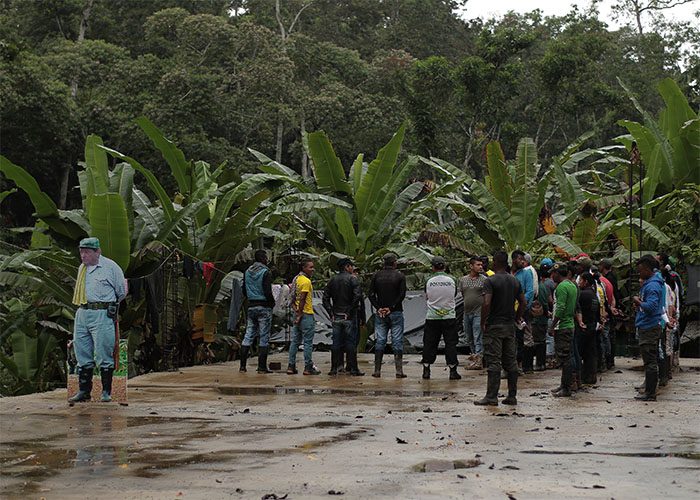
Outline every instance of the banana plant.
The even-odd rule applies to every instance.
[[[250,152],[262,163],[260,170],[283,180],[289,193],[263,210],[250,222],[258,225],[271,217],[288,216],[299,216],[296,220],[306,228],[307,237],[329,251],[340,255],[349,256],[360,263],[377,261],[383,252],[392,251],[424,264],[429,264],[431,255],[427,250],[414,247],[408,250],[402,231],[412,220],[433,207],[433,202],[439,197],[459,188],[460,184],[452,179],[430,192],[425,181],[411,181],[410,177],[418,163],[418,157],[412,156],[398,162],[405,133],[403,124],[369,164],[364,162],[364,154],[358,154],[347,174],[326,133],[319,131],[308,134],[306,143],[313,170],[313,178],[309,180],[303,178],[287,167],[254,150]],[[323,204],[331,205],[324,209]]]

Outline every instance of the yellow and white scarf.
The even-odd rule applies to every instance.
[[[80,264],[76,281],[72,302],[77,305],[87,304],[86,283],[87,266]]]

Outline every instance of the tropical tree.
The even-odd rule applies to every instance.
[[[307,148],[313,170],[313,179],[306,180],[287,167],[272,160],[261,153],[251,150],[262,164],[262,171],[284,181],[290,191],[258,213],[251,221],[251,225],[266,224],[284,214],[288,214],[306,230],[307,238],[338,255],[349,256],[361,263],[374,263],[386,252],[393,251],[404,259],[428,264],[431,256],[428,250],[420,247],[416,241],[417,233],[407,234],[405,230],[416,219],[434,208],[434,202],[440,197],[460,188],[462,179],[452,176],[440,185],[428,181],[412,180],[411,175],[418,163],[418,157],[412,156],[398,162],[406,126],[401,126],[386,145],[380,149],[375,159],[366,164],[363,153],[358,154],[347,174],[326,134],[321,131],[307,134]],[[306,201],[297,202],[302,195]]]

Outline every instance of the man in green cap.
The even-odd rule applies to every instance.
[[[91,397],[93,371],[96,366],[95,357],[100,370],[103,391],[101,399],[104,403],[111,401],[111,390],[114,367],[115,323],[119,302],[125,298],[127,291],[123,271],[116,262],[101,255],[100,243],[97,238],[84,238],[79,245],[81,262],[74,292],[73,303],[78,306],[75,317],[73,341],[78,367],[79,391],[69,399],[70,403],[89,401]]]

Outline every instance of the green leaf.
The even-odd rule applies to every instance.
[[[37,182],[26,170],[19,166],[14,164],[4,156],[0,155],[0,171],[9,179],[15,182],[15,184],[27,194],[34,205],[37,217],[58,217],[58,208],[48,195],[41,191]]]
[[[369,165],[367,171],[364,175],[359,188],[355,196],[355,202],[357,210],[357,219],[358,227],[362,227],[364,218],[368,215],[377,202],[380,194],[382,190],[392,177],[393,170],[402,144],[405,132],[405,125],[401,125],[390,141],[379,151],[377,156]]]
[[[358,242],[357,238],[350,214],[344,209],[340,208],[336,208],[335,213],[335,222],[341,235],[345,243],[345,249],[335,249],[344,253],[344,254],[354,256],[358,247]]]
[[[0,203],[2,203],[6,197],[18,191],[17,190],[16,188],[12,188],[12,189],[4,191],[0,193]]]
[[[130,257],[130,236],[128,219],[124,202],[118,193],[108,193],[106,194],[95,194],[90,201],[90,221],[93,236],[99,238],[103,255],[115,261],[124,272],[128,269]]]
[[[151,140],[157,149],[159,150],[169,166],[178,186],[180,193],[187,197],[188,201],[193,192],[192,185],[192,169],[190,163],[186,161],[184,154],[174,143],[167,139],[157,127],[149,120],[144,115],[136,119],[136,122]]]
[[[127,162],[137,171],[145,177],[149,186],[154,192],[158,198],[162,207],[166,221],[169,221],[173,219],[175,215],[175,211],[171,200],[162,186],[154,175],[149,170],[144,167],[136,160],[108,147],[100,146],[106,151],[113,156]]]
[[[340,161],[337,157],[327,136],[324,131],[319,131],[308,134],[308,148],[314,171],[314,176],[320,192],[327,193],[344,193],[351,194],[351,189]]]
[[[362,179],[364,166],[363,163],[363,158],[364,156],[361,152],[356,158],[351,168],[351,176],[353,180],[353,195],[356,195],[360,187]]]
[[[105,152],[101,147],[103,143],[102,139],[96,135],[89,135],[86,140],[85,145],[85,162],[86,168],[92,176],[92,186],[94,194],[104,194],[108,192],[109,181],[108,170],[108,160]]]
[[[512,221],[510,218],[510,214],[507,208],[500,200],[496,199],[483,183],[475,180],[471,185],[471,190],[479,205],[483,208],[486,213],[486,219],[489,223],[497,232],[506,244],[509,250],[513,249],[514,241],[513,230],[511,227]]]
[[[570,255],[577,255],[584,252],[582,249],[565,236],[558,234],[547,234],[537,239],[538,242],[544,243],[560,248],[564,251]]]
[[[589,252],[593,250],[596,246],[597,242],[596,238],[597,234],[598,222],[592,217],[584,217],[577,222],[574,228],[572,236],[573,242],[577,244],[580,247]]]
[[[489,175],[487,183],[487,186],[496,198],[503,203],[506,207],[510,208],[513,189],[511,184],[511,180],[506,167],[505,156],[498,141],[492,141],[487,144],[486,150],[488,171]]]

